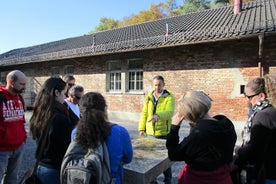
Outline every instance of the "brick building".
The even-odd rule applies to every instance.
[[[63,75],[70,72],[76,77],[76,83],[84,86],[85,92],[94,91],[101,92],[106,98],[110,116],[116,116],[124,120],[131,120],[138,121],[142,107],[145,94],[152,89],[152,78],[156,75],[164,75],[166,88],[173,93],[176,99],[188,90],[203,90],[210,94],[213,103],[210,114],[223,114],[235,121],[244,121],[247,116],[246,100],[243,95],[243,87],[249,79],[269,73],[276,74],[276,0],[267,0],[244,3],[238,12],[233,13],[234,6],[227,6],[216,9],[212,9],[180,16],[172,17],[125,27],[57,41],[20,49],[16,49],[0,55],[0,62],[1,82],[5,82],[5,76],[11,69],[20,69],[28,75],[28,87],[24,96],[28,107],[31,107],[40,85],[51,75]]]

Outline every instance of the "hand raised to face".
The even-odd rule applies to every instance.
[[[182,113],[176,112],[172,118],[172,125],[175,125],[180,126],[184,118],[185,117],[181,114]]]

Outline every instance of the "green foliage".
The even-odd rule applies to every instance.
[[[111,18],[108,18],[104,17],[100,19],[100,24],[92,31],[90,33],[102,31],[111,29],[118,28],[131,25],[136,24],[142,23],[147,21],[151,21],[167,17],[169,17],[199,11],[207,9],[210,9],[211,5],[211,4],[210,0],[183,0],[183,5],[181,6],[177,6],[176,4],[176,0],[168,0],[164,3],[160,3],[155,5],[151,5],[149,10],[141,11],[136,15],[134,14],[121,20],[117,21]],[[234,0],[215,0],[211,7],[217,7],[225,5],[225,3],[233,1]],[[250,1],[248,0],[243,0],[246,1]]]
[[[172,16],[181,15],[181,12],[180,12],[178,7],[176,3],[176,0],[167,0],[167,2],[165,2],[164,7],[164,11],[166,15],[166,16],[170,17]]]
[[[104,18],[100,18],[100,25],[96,27],[94,31],[92,32],[97,32],[106,30],[113,29],[118,27],[118,21],[115,20],[110,18],[102,17]]]
[[[185,14],[193,12],[201,11],[206,9],[210,9],[210,1],[202,0],[184,0],[184,4],[181,8],[180,6],[180,12],[181,10],[182,14]]]
[[[151,5],[150,9],[146,11],[140,11],[138,15],[133,15],[129,17],[125,18],[121,21],[119,21],[118,26],[118,27],[122,27],[135,24],[142,23],[148,21],[156,20],[165,17],[164,10],[164,4],[162,3],[157,4],[159,5]]]
[[[227,4],[231,1],[227,0],[214,0],[214,3],[217,4],[221,3],[222,4]]]

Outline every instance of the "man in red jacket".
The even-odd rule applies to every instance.
[[[25,121],[24,110],[24,102],[20,95],[20,93],[24,92],[27,80],[27,79],[24,73],[18,70],[14,70],[9,73],[6,78],[7,86],[0,86],[0,184],[2,180],[3,184],[14,184],[18,183],[18,173],[22,158],[24,146],[26,139],[26,133],[24,125]]]

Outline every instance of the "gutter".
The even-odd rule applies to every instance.
[[[103,55],[108,55],[112,54],[139,51],[143,50],[143,51],[156,49],[161,48],[175,47],[188,45],[192,45],[206,43],[218,42],[222,41],[227,42],[225,41],[241,40],[250,38],[254,38],[259,37],[259,62],[262,62],[263,56],[263,42],[264,36],[271,36],[276,35],[275,31],[271,32],[259,33],[254,34],[230,37],[225,36],[224,38],[215,39],[211,39],[198,41],[191,41],[176,43],[169,43],[170,41],[163,42],[163,44],[159,44],[147,47],[146,45],[143,47],[136,47],[116,50],[93,52],[93,47],[90,46],[82,48],[78,48],[60,51],[49,53],[47,53],[25,57],[19,57],[0,61],[0,67],[20,65],[24,64],[33,63],[37,63],[56,60],[61,60],[75,58],[87,57]],[[261,68],[258,74],[262,75]],[[167,37],[173,36],[172,34]],[[130,42],[134,40],[130,40]],[[117,43],[112,43],[115,44]]]

